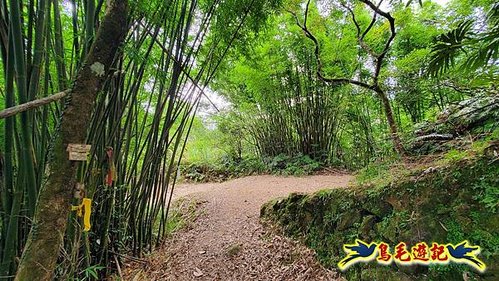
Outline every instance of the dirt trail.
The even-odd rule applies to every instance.
[[[336,272],[325,269],[316,262],[312,251],[297,242],[281,236],[277,232],[261,225],[259,219],[260,206],[271,199],[287,195],[293,192],[312,192],[326,188],[345,187],[352,177],[348,175],[322,175],[303,177],[281,177],[266,175],[241,178],[222,183],[192,184],[179,185],[174,193],[174,198],[189,197],[201,201],[201,214],[190,228],[178,232],[173,239],[149,258],[147,264],[127,271],[126,278],[133,280],[332,280],[341,280]]]

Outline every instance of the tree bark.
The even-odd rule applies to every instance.
[[[398,132],[397,125],[395,122],[390,102],[385,92],[380,89],[379,88],[376,92],[381,100],[384,110],[388,125],[389,125],[391,139],[394,145],[394,147],[398,154],[402,156],[405,156],[406,152],[403,145]]]
[[[76,79],[67,101],[67,106],[63,113],[59,135],[54,145],[52,158],[49,163],[50,173],[47,183],[40,192],[31,231],[26,244],[15,279],[19,281],[36,280],[52,280],[53,274],[62,244],[70,210],[70,204],[76,182],[76,170],[78,163],[70,161],[66,149],[67,145],[71,143],[85,143],[88,126],[96,97],[104,82],[112,64],[118,48],[123,42],[127,29],[128,4],[126,0],[110,0],[108,4],[107,10],[90,51]]]

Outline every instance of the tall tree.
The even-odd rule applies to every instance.
[[[358,43],[363,50],[368,53],[373,60],[374,68],[370,83],[362,81],[359,79],[347,77],[326,77],[322,71],[322,64],[320,54],[320,44],[318,39],[309,29],[307,25],[309,14],[310,0],[306,3],[303,24],[299,21],[296,13],[290,11],[295,17],[296,23],[303,31],[306,37],[310,39],[314,44],[315,48],[314,52],[317,60],[317,76],[322,80],[333,85],[350,84],[358,86],[376,93],[382,103],[392,139],[395,149],[400,155],[404,155],[405,151],[401,141],[393,113],[389,98],[380,81],[380,75],[383,64],[384,65],[387,54],[396,36],[395,25],[395,19],[387,12],[382,11],[380,8],[381,1],[377,5],[368,0],[359,0],[373,11],[373,16],[368,26],[364,30],[360,25],[352,8],[346,4],[342,3],[343,7],[348,10],[356,27]],[[372,48],[366,44],[365,40],[366,36],[373,28],[379,17],[383,17],[388,23],[390,32],[389,36],[380,52],[377,52]]]
[[[66,150],[69,143],[85,143],[87,130],[97,93],[106,79],[118,49],[127,31],[127,25],[128,5],[127,0],[113,0],[108,2],[107,10],[88,55],[74,83],[63,115],[59,134],[54,146],[52,159],[49,164],[50,172],[47,183],[40,192],[32,227],[26,246],[23,253],[15,280],[51,280],[63,240],[70,208],[71,199],[76,183],[76,172],[78,164],[69,160]]]

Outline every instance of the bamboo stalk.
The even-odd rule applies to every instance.
[[[31,100],[35,99],[38,89],[40,73],[40,68],[44,53],[44,46],[45,44],[44,37],[46,29],[45,30],[45,25],[47,21],[48,13],[45,15],[45,11],[49,9],[48,0],[41,0],[38,2],[37,17],[35,32],[34,51],[34,55],[33,62],[31,68],[31,73],[29,81],[28,94],[28,99]]]
[[[53,11],[54,13],[53,17],[54,31],[54,40],[55,42],[54,47],[56,68],[58,80],[58,88],[59,90],[68,88],[67,81],[67,76],[65,60],[63,38],[60,12],[59,7],[59,0],[52,0]]]
[[[66,146],[70,143],[85,143],[86,131],[97,92],[104,82],[105,77],[90,67],[96,64],[101,64],[107,72],[111,66],[118,47],[122,42],[127,31],[127,0],[116,0],[111,2],[90,52],[83,67],[80,71],[72,90],[72,96],[67,108],[65,109],[61,125],[61,132],[54,146],[54,156],[50,163],[51,173],[45,186],[40,195],[31,233],[24,250],[15,280],[51,280],[58,256],[59,248],[62,244],[68,216],[70,211],[69,206],[75,184],[76,169],[77,165],[69,160],[66,151]]]
[[[23,35],[21,23],[21,8],[17,1],[10,1],[10,11],[11,9],[10,19],[12,27],[12,43],[14,47],[14,56],[16,75],[16,83],[18,96],[20,103],[28,102],[26,61],[24,55],[24,50]],[[25,168],[22,173],[25,173],[25,188],[27,192],[28,210],[28,216],[31,217],[33,216],[36,203],[36,181],[34,165],[36,161],[34,158],[31,130],[32,132],[32,123],[27,113],[23,112],[21,115],[21,133],[23,142],[20,148],[22,152]]]
[[[16,237],[18,225],[10,221],[17,219],[18,213],[14,213],[18,209],[13,207],[16,201],[15,195],[17,192],[16,184],[14,181],[14,171],[13,167],[14,159],[14,133],[15,117],[6,118],[5,125],[5,140],[4,147],[5,151],[4,158],[4,172],[5,180],[3,183],[1,195],[2,199],[2,207],[4,214],[2,217],[2,237],[10,237],[11,240],[1,239],[2,256],[0,268],[0,275],[7,276],[11,273],[11,265],[14,259],[14,253],[15,245],[17,241]],[[8,58],[6,62],[6,79],[6,105],[11,107],[14,103],[14,93],[13,89],[14,77],[14,61],[13,44],[9,44]],[[9,31],[9,41],[12,41],[12,33]]]

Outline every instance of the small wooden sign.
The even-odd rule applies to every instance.
[[[67,150],[69,154],[69,160],[74,161],[87,161],[89,153],[90,153],[91,145],[81,144],[68,144]]]

